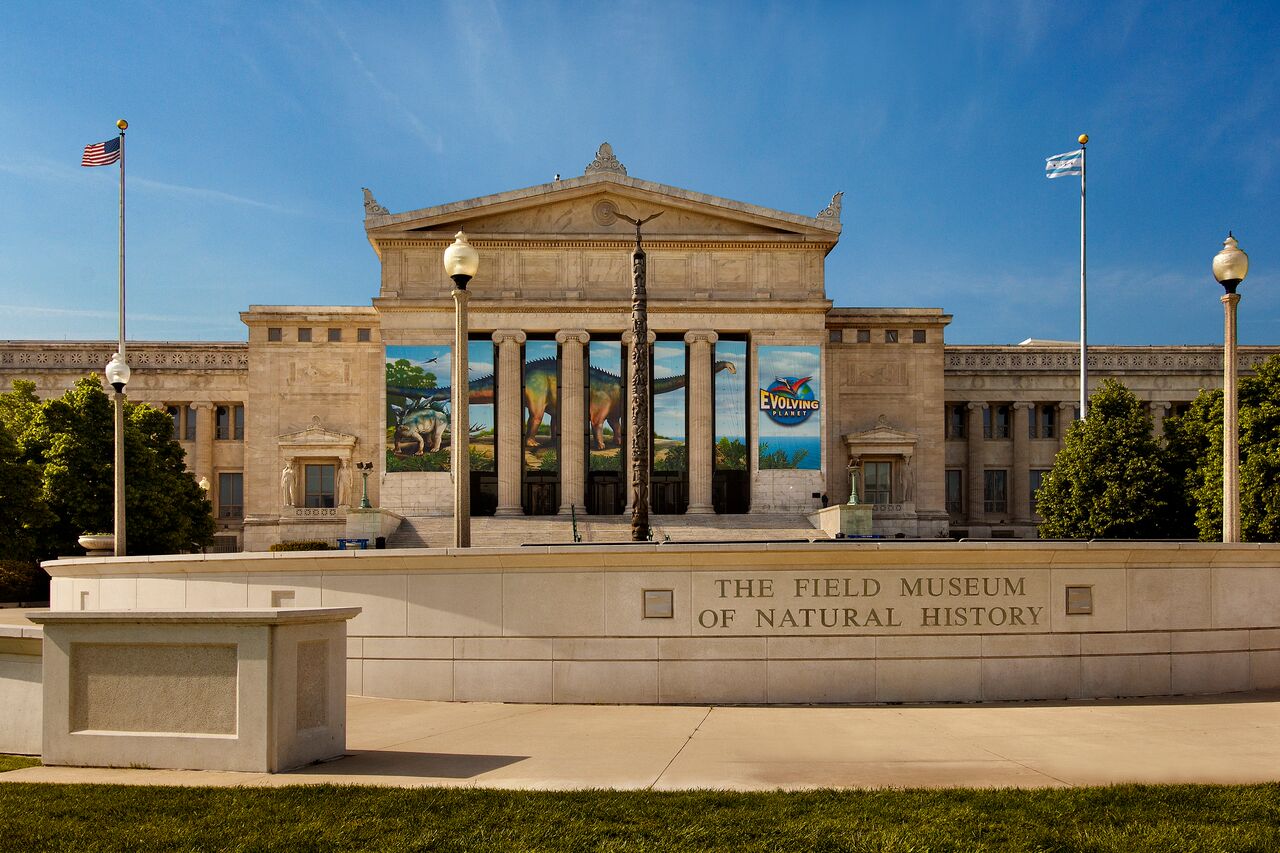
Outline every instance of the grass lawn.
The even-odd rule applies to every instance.
[[[509,792],[480,789],[396,789],[363,787],[193,788],[0,783],[0,851],[176,850],[707,851],[1191,851],[1266,851],[1280,849],[1280,785],[1226,786],[1127,786],[1049,790],[899,790],[795,793]]]
[[[4,754],[0,754],[0,773],[40,764],[39,759],[34,757]]]

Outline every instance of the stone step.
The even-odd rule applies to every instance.
[[[652,516],[650,521],[654,541],[688,542],[693,541],[755,541],[827,538],[826,534],[813,528],[804,514],[763,514]],[[573,542],[574,526],[570,518],[559,516],[541,516],[489,517],[481,516],[472,518],[472,545],[481,547],[529,544],[564,544]],[[453,540],[453,519],[451,515],[406,516],[399,527],[388,539],[387,548],[449,547]],[[582,543],[630,542],[631,528],[630,516],[578,516],[577,532]]]

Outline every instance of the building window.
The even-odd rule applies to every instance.
[[[946,437],[953,439],[964,439],[966,435],[966,421],[967,412],[965,404],[951,404],[946,407]]]
[[[870,329],[858,329],[856,332],[856,343],[870,343],[871,334]]]
[[[357,328],[357,342],[371,342],[371,328]]]
[[[945,474],[945,494],[946,510],[949,514],[958,515],[963,513],[963,472],[958,469],[946,469]]]
[[[185,441],[195,441],[197,436],[197,431],[196,426],[197,418],[196,411],[188,406],[183,407],[184,429],[183,436]]]
[[[829,343],[842,343],[843,339],[842,329],[833,329],[829,331]]]
[[[1029,413],[1028,430],[1030,439],[1052,439],[1056,437],[1056,406],[1052,405],[1032,406]]]
[[[165,409],[173,422],[173,432],[172,436],[174,440],[181,440],[182,436],[182,412],[185,407],[177,406],[169,406]]]
[[[921,344],[927,343],[927,334],[926,330],[920,329],[912,330],[912,343]]]
[[[268,339],[269,342],[278,342],[282,341],[282,327],[269,327],[267,331]]]
[[[305,469],[305,494],[304,506],[310,508],[331,508],[335,506],[335,494],[334,490],[335,476],[335,466],[331,464],[306,464]]]
[[[215,439],[220,440],[244,440],[244,407],[239,405],[223,405],[216,407],[215,416]]]
[[[1008,472],[1004,470],[985,470],[984,475],[984,512],[989,513],[1006,513],[1008,504],[1007,499],[1007,482]]]
[[[297,340],[300,342],[310,342],[312,339],[312,329],[308,328],[298,328],[297,333]]]
[[[983,423],[984,439],[1008,439],[1010,435],[1010,407],[1006,405],[990,405],[983,408]]]
[[[240,471],[231,473],[220,473],[218,481],[218,519],[238,519],[243,517],[243,475]]]
[[[1033,469],[1029,471],[1029,501],[1030,509],[1033,514],[1038,514],[1037,492],[1049,471],[1045,469]]]
[[[327,332],[327,339],[329,343],[342,342],[342,328],[329,328]]]
[[[1192,404],[1188,402],[1174,402],[1170,408],[1170,415],[1176,417],[1184,416],[1189,413]]]
[[[889,504],[891,500],[891,484],[892,462],[866,462],[863,466],[864,481],[863,483],[864,501],[876,506],[883,506]]]
[[[898,331],[886,329],[884,333],[884,342],[890,344],[898,343]]]

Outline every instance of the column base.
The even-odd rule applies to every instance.
[[[498,506],[495,511],[495,517],[501,517],[524,516],[524,511],[522,506]]]
[[[700,515],[711,514],[715,514],[714,506],[710,504],[698,505],[690,504],[686,510],[686,513],[691,515],[696,514]]]

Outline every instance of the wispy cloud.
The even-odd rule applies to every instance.
[[[114,322],[119,318],[116,310],[87,309],[15,304],[0,304],[0,312],[9,317],[24,317],[36,319],[63,319],[106,320]],[[130,324],[141,323],[163,324],[166,328],[176,326],[181,328],[202,329],[241,329],[239,322],[234,319],[211,320],[208,315],[184,315],[129,312],[127,316]]]
[[[166,194],[246,206],[292,216],[316,216],[315,212],[237,195],[213,189],[175,184],[130,174],[128,178],[128,187]],[[85,169],[42,158],[28,158],[0,162],[0,171],[27,179],[67,182],[83,182],[87,176],[90,180],[117,179],[114,170],[98,171],[86,176]]]
[[[339,42],[354,65],[368,84],[391,110],[412,130],[415,135],[429,146],[437,153],[442,153],[444,148],[442,134],[428,128],[418,115],[406,106],[398,94],[382,82],[365,61],[360,53],[356,50],[346,32],[328,13],[320,3],[313,0],[312,5]]]

